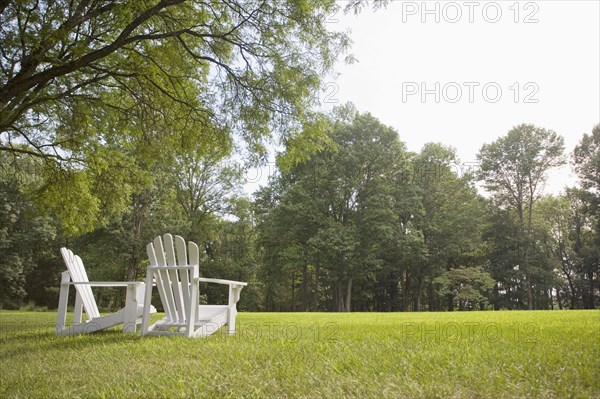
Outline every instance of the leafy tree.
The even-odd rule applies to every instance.
[[[303,122],[310,121],[310,113],[321,79],[348,44],[347,35],[327,31],[326,19],[336,5],[334,1],[211,1],[171,0],[110,2],[29,0],[3,4],[0,10],[0,151],[19,157],[27,156],[43,159],[49,186],[40,198],[47,208],[54,209],[74,233],[88,231],[127,209],[130,195],[140,189],[136,185],[153,163],[171,161],[175,150],[182,147],[225,148],[233,134],[242,138],[253,153],[261,153],[264,139],[277,131],[293,137]],[[110,215],[98,215],[108,210]]]
[[[393,203],[393,176],[402,173],[407,164],[403,147],[394,131],[367,114],[358,114],[352,106],[336,108],[333,113],[329,136],[336,149],[316,152],[312,157],[285,170],[260,194],[262,211],[260,230],[260,240],[270,281],[289,280],[288,284],[281,285],[277,292],[292,294],[292,308],[296,307],[295,292],[300,288],[299,303],[302,309],[320,304],[322,292],[326,293],[329,302],[328,309],[336,311],[351,311],[353,292],[364,292],[364,284],[374,278],[374,274],[381,265],[380,253],[384,237],[393,230],[394,219],[391,210]],[[277,293],[267,289],[267,298]]]
[[[592,191],[597,195],[600,195],[600,123],[593,128],[591,135],[585,134],[578,145],[575,148],[573,152],[573,162],[577,173],[584,189]]]
[[[264,299],[263,292],[263,283],[257,279],[257,275],[259,266],[255,243],[254,215],[251,203],[249,199],[243,197],[233,200],[229,219],[219,219],[212,230],[211,244],[210,249],[201,263],[200,268],[201,275],[249,282],[244,291],[244,299],[239,305],[241,310],[263,310]],[[206,296],[208,303],[222,303],[227,301],[228,291],[213,284],[206,284],[202,288]]]
[[[517,264],[525,274],[525,282],[527,294],[527,308],[532,310],[534,305],[533,288],[536,278],[531,265],[531,260],[533,245],[532,228],[534,203],[539,199],[548,171],[552,168],[564,164],[564,139],[554,132],[530,125],[522,124],[512,129],[504,136],[490,144],[485,144],[481,149],[478,155],[479,167],[479,179],[483,181],[486,189],[493,194],[496,204],[501,207],[515,209],[518,223],[515,233],[519,241]]]
[[[176,198],[184,217],[189,224],[189,231],[186,235],[190,241],[201,242],[209,238],[201,231],[207,228],[215,216],[227,214],[232,202],[237,195],[242,184],[242,167],[231,160],[217,154],[208,154],[203,156],[197,153],[187,153],[177,157],[176,163],[173,169],[172,177],[176,185]]]
[[[488,302],[487,295],[495,284],[495,280],[491,277],[489,273],[484,271],[482,267],[458,267],[443,272],[440,276],[435,278],[434,282],[441,285],[440,291],[445,295],[450,295],[453,299],[457,301],[460,310],[477,308],[484,310]]]
[[[41,183],[36,162],[23,163],[17,168],[7,162],[5,154],[0,154],[0,306],[7,308],[17,308],[25,301],[30,300],[42,305],[47,303],[58,291],[59,270],[57,270],[58,247],[56,241],[60,232],[59,228],[52,219],[41,214],[29,197]]]
[[[585,207],[580,198],[581,193],[574,189],[569,189],[565,194],[559,197],[547,197],[540,200],[535,209],[537,223],[542,225],[548,236],[545,242],[556,263],[556,270],[559,274],[558,279],[559,284],[556,289],[558,305],[563,307],[563,298],[566,305],[572,309],[584,306],[583,299],[588,296],[589,284],[586,280],[587,278],[586,261],[594,261],[588,257],[593,253],[593,235],[591,215],[585,213]]]
[[[455,169],[460,163],[453,148],[433,143],[425,145],[420,153],[414,159],[415,183],[420,194],[423,213],[414,221],[422,233],[428,256],[423,261],[416,278],[414,310],[420,311],[425,284],[429,285],[429,309],[437,307],[433,293],[433,279],[441,273],[460,266],[475,266],[482,263],[481,248],[481,231],[484,220],[484,210],[482,200],[471,183],[469,175],[459,176]],[[448,309],[452,311],[454,301],[450,292],[447,292]]]
[[[575,232],[575,248],[581,259],[581,270],[585,279],[584,302],[586,308],[594,308],[600,277],[600,222],[598,217],[600,206],[600,125],[596,125],[590,135],[585,134],[573,153],[573,162],[581,183],[583,190],[577,192],[576,199],[578,203],[579,216]]]
[[[513,209],[500,209],[490,202],[487,208],[489,213],[487,225],[483,233],[483,237],[486,242],[490,273],[496,281],[492,297],[493,306],[496,310],[504,308],[513,309],[521,309],[527,307],[525,298],[522,294],[522,289],[525,279],[524,269],[519,265],[521,242],[514,232],[518,230],[519,225],[517,220],[516,213]]]

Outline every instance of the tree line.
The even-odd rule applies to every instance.
[[[220,152],[179,155],[169,168],[153,168],[151,185],[128,196],[129,206],[119,215],[104,214],[107,222],[85,233],[73,233],[66,220],[38,206],[35,197],[48,183],[30,157],[4,159],[0,189],[3,206],[0,211],[2,256],[0,265],[1,301],[4,308],[15,308],[30,300],[41,306],[55,307],[60,273],[64,268],[57,249],[63,245],[74,248],[83,258],[91,278],[99,280],[143,279],[146,265],[145,246],[154,236],[168,231],[200,244],[205,253],[200,268],[203,275],[249,281],[240,309],[259,311],[389,311],[592,308],[599,306],[599,257],[600,239],[598,217],[600,125],[584,135],[572,154],[564,154],[563,138],[552,131],[526,124],[514,127],[505,135],[480,148],[477,168],[460,172],[455,148],[439,143],[428,143],[418,152],[409,151],[393,128],[384,125],[370,114],[359,112],[350,104],[321,116],[326,133],[321,146],[291,159],[289,152],[299,151],[295,142],[278,154],[278,172],[250,198],[241,194],[244,168]],[[570,161],[579,177],[578,185],[565,189],[561,195],[543,195],[544,182],[553,168]],[[106,290],[99,295],[102,306],[114,307],[123,300],[121,292]],[[208,286],[202,288],[207,301],[225,300],[225,293]],[[481,184],[489,195],[482,197],[476,185]]]
[[[478,169],[457,174],[458,161],[454,148],[437,143],[426,144],[417,154],[408,151],[394,130],[385,126],[368,114],[361,114],[351,107],[342,107],[331,116],[329,136],[333,144],[331,150],[317,152],[308,160],[283,171],[256,194],[257,240],[262,255],[265,307],[272,310],[327,311],[403,311],[414,310],[594,308],[598,302],[599,244],[598,207],[598,184],[600,127],[596,126],[590,135],[585,135],[570,158],[580,178],[580,186],[568,188],[559,196],[543,196],[544,181],[552,169],[567,162],[562,137],[552,131],[525,124],[514,127],[504,136],[482,147],[478,155]],[[476,182],[481,182],[489,194],[487,199],[478,193]]]
[[[144,247],[154,236],[170,231],[204,247],[201,274],[248,281],[239,308],[247,310],[316,311],[406,311],[410,310],[592,308],[598,305],[598,263],[599,127],[584,135],[573,154],[564,154],[563,138],[550,130],[522,124],[480,150],[476,170],[458,174],[456,150],[440,143],[428,143],[418,152],[408,151],[397,132],[348,104],[325,115],[317,111],[319,93],[336,60],[351,47],[347,33],[330,31],[327,24],[339,5],[333,0],[220,0],[170,0],[109,2],[27,0],[0,4],[0,307],[17,309],[27,303],[56,307],[60,272],[64,269],[58,248],[68,246],[82,257],[92,280],[141,280],[147,263]],[[273,144],[283,149],[277,156],[277,173],[250,199],[241,194],[245,169],[261,163]],[[551,169],[571,161],[580,180],[559,196],[542,196],[543,183]],[[123,301],[122,291],[99,290],[99,305],[110,309]],[[222,300],[227,293],[203,286],[205,301]],[[359,13],[369,2],[358,0],[348,2],[345,11]],[[369,6],[384,9],[387,0],[375,0]],[[476,185],[482,185],[489,195],[483,198]]]

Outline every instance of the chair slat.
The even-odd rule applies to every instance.
[[[194,275],[191,276],[191,278],[195,278],[199,277],[199,263],[200,265],[199,249],[197,245],[193,242],[188,242],[189,260],[189,264],[192,265],[197,265],[194,269]]]
[[[157,272],[162,285],[166,301],[163,304],[168,319],[175,321],[177,320],[177,312],[171,286],[171,279],[168,270],[160,270]],[[156,258],[157,258],[158,266],[167,266],[167,262],[165,256],[165,252],[162,239],[158,235],[154,240],[154,246]]]
[[[89,282],[87,275],[80,257],[75,255],[72,251],[66,248],[61,248],[61,252],[64,261],[71,276],[71,280],[77,282]],[[86,285],[75,285],[76,289],[80,296],[87,316],[89,320],[100,316],[97,305],[90,286]]]
[[[86,314],[87,312],[89,318],[101,317],[90,285],[86,285],[79,287],[76,286],[85,304],[87,301],[87,306],[85,306]],[[81,282],[90,282],[86,272],[82,259],[77,255],[75,255],[75,265],[79,275]]]
[[[159,271],[155,271],[151,274],[156,284],[160,299],[163,306],[166,314],[168,318],[170,318],[171,312],[169,308],[169,303],[167,300],[167,295],[165,291],[165,285],[168,285],[168,282],[163,281],[161,273]],[[151,241],[146,247],[151,267],[159,266],[158,260],[155,249],[154,245]]]
[[[184,321],[189,314],[190,306],[190,285],[189,270],[179,270],[179,274],[181,285],[181,293],[183,300]],[[187,250],[186,246],[185,241],[181,236],[175,236],[175,244],[177,255],[177,261],[179,266],[187,266]]]
[[[188,244],[188,249],[189,259],[190,265],[195,265],[195,266],[191,275],[191,279],[199,278],[199,259],[200,261],[199,253],[199,249],[196,243],[190,241]],[[200,294],[200,288],[198,285],[197,289],[198,297]],[[200,313],[199,307],[196,311],[197,315],[201,314]]]
[[[68,250],[68,260],[66,260],[67,268],[71,276],[71,281],[78,281],[87,282],[83,277],[81,273],[77,264],[76,255],[70,250]],[[88,313],[89,302],[88,300],[89,296],[82,290],[77,290],[81,300],[83,300],[87,316],[87,317],[91,317],[90,314],[92,311]],[[85,297],[85,300],[82,299]]]
[[[185,312],[183,299],[181,291],[181,287],[178,270],[176,268],[168,271],[169,273],[176,311],[177,317],[177,321],[182,322],[185,320]],[[165,248],[165,253],[168,266],[177,266],[174,244],[172,235],[167,233],[163,235],[163,244]]]

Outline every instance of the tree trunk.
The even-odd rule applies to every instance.
[[[334,285],[334,311],[337,312],[343,312],[344,310],[344,298],[342,286],[342,282],[341,280],[337,280]]]
[[[414,306],[414,311],[419,312],[421,311],[421,294],[419,289],[416,294]]]
[[[576,295],[576,291],[573,283],[570,274],[565,273],[569,286],[570,291],[570,295],[571,309],[575,309],[576,307],[576,303],[577,299]]]
[[[291,311],[294,311],[295,309],[295,273],[292,273],[291,278]]]
[[[308,301],[308,292],[307,294],[308,288],[307,289],[308,283],[308,267],[307,263],[304,263],[302,273],[301,294],[301,311],[307,311]]]
[[[399,295],[399,291],[398,289],[401,284],[398,278],[397,278],[392,274],[390,277],[390,282],[387,287],[388,287],[385,291],[383,298],[383,302],[380,307],[381,310],[388,311],[398,311],[403,309],[400,305],[401,300]]]
[[[532,285],[530,281],[529,275],[528,273],[526,277],[527,281],[527,304],[528,310],[533,310],[533,290]]]
[[[594,274],[591,270],[588,272],[589,284],[589,291],[587,303],[585,305],[586,309],[594,309],[594,285],[595,287],[593,276],[594,278]]]
[[[402,285],[401,290],[402,288],[402,310],[406,313],[409,309],[409,295],[410,277],[407,275],[401,277]]]
[[[454,301],[453,303],[454,295],[452,294],[447,294],[447,303],[448,311],[454,311]]]
[[[434,291],[433,287],[433,283],[431,280],[428,285],[428,311],[434,311],[436,306],[435,304]]]
[[[137,268],[140,262],[139,255],[139,243],[141,239],[141,236],[144,223],[144,215],[146,207],[144,203],[140,200],[138,196],[134,196],[132,199],[133,204],[132,211],[132,242],[130,247],[132,252],[131,261],[129,264],[127,271],[127,281],[135,281],[137,276]]]
[[[419,312],[421,311],[422,289],[423,278],[419,278],[418,284],[417,287],[415,294],[414,309],[414,311]]]
[[[352,277],[349,277],[348,279],[346,295],[345,310],[346,312],[350,312],[351,310],[351,300],[352,288],[352,284],[353,280]]]
[[[319,309],[319,305],[320,285],[319,287],[320,279],[320,264],[318,260],[317,260],[315,268],[315,287],[313,295],[313,311],[318,311]]]
[[[529,267],[529,253],[532,224],[533,200],[533,189],[530,184],[529,190],[530,194],[528,204],[528,219],[527,230],[525,238],[525,249],[524,264],[526,272],[527,282],[528,308],[528,310],[533,310],[534,307],[533,302],[533,289],[531,281],[531,277]]]

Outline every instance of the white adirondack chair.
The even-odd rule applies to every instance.
[[[141,323],[143,300],[145,282],[90,282],[81,258],[65,247],[60,249],[61,253],[67,267],[67,271],[63,272],[61,281],[56,329],[57,335],[89,333],[123,324],[123,332],[135,333],[137,324]],[[125,308],[105,316],[100,315],[91,287],[127,287]],[[73,323],[71,327],[66,327],[66,319],[69,289],[71,285],[75,286],[76,294]],[[82,323],[82,309],[85,310],[88,320]],[[148,312],[157,312],[152,306]]]
[[[235,333],[235,324],[237,312],[236,304],[239,300],[241,289],[248,284],[243,282],[199,277],[199,250],[197,245],[190,241],[187,246],[183,237],[164,234],[162,238],[158,236],[146,246],[150,262],[147,272],[144,312],[142,322],[142,335],[150,334],[163,335],[176,335],[192,337],[207,336],[215,332],[220,328],[227,324],[229,334]],[[229,285],[229,297],[227,305],[199,305],[199,286],[199,282],[204,282]],[[152,288],[155,283],[165,312],[165,318],[149,326],[149,309],[151,298]]]

